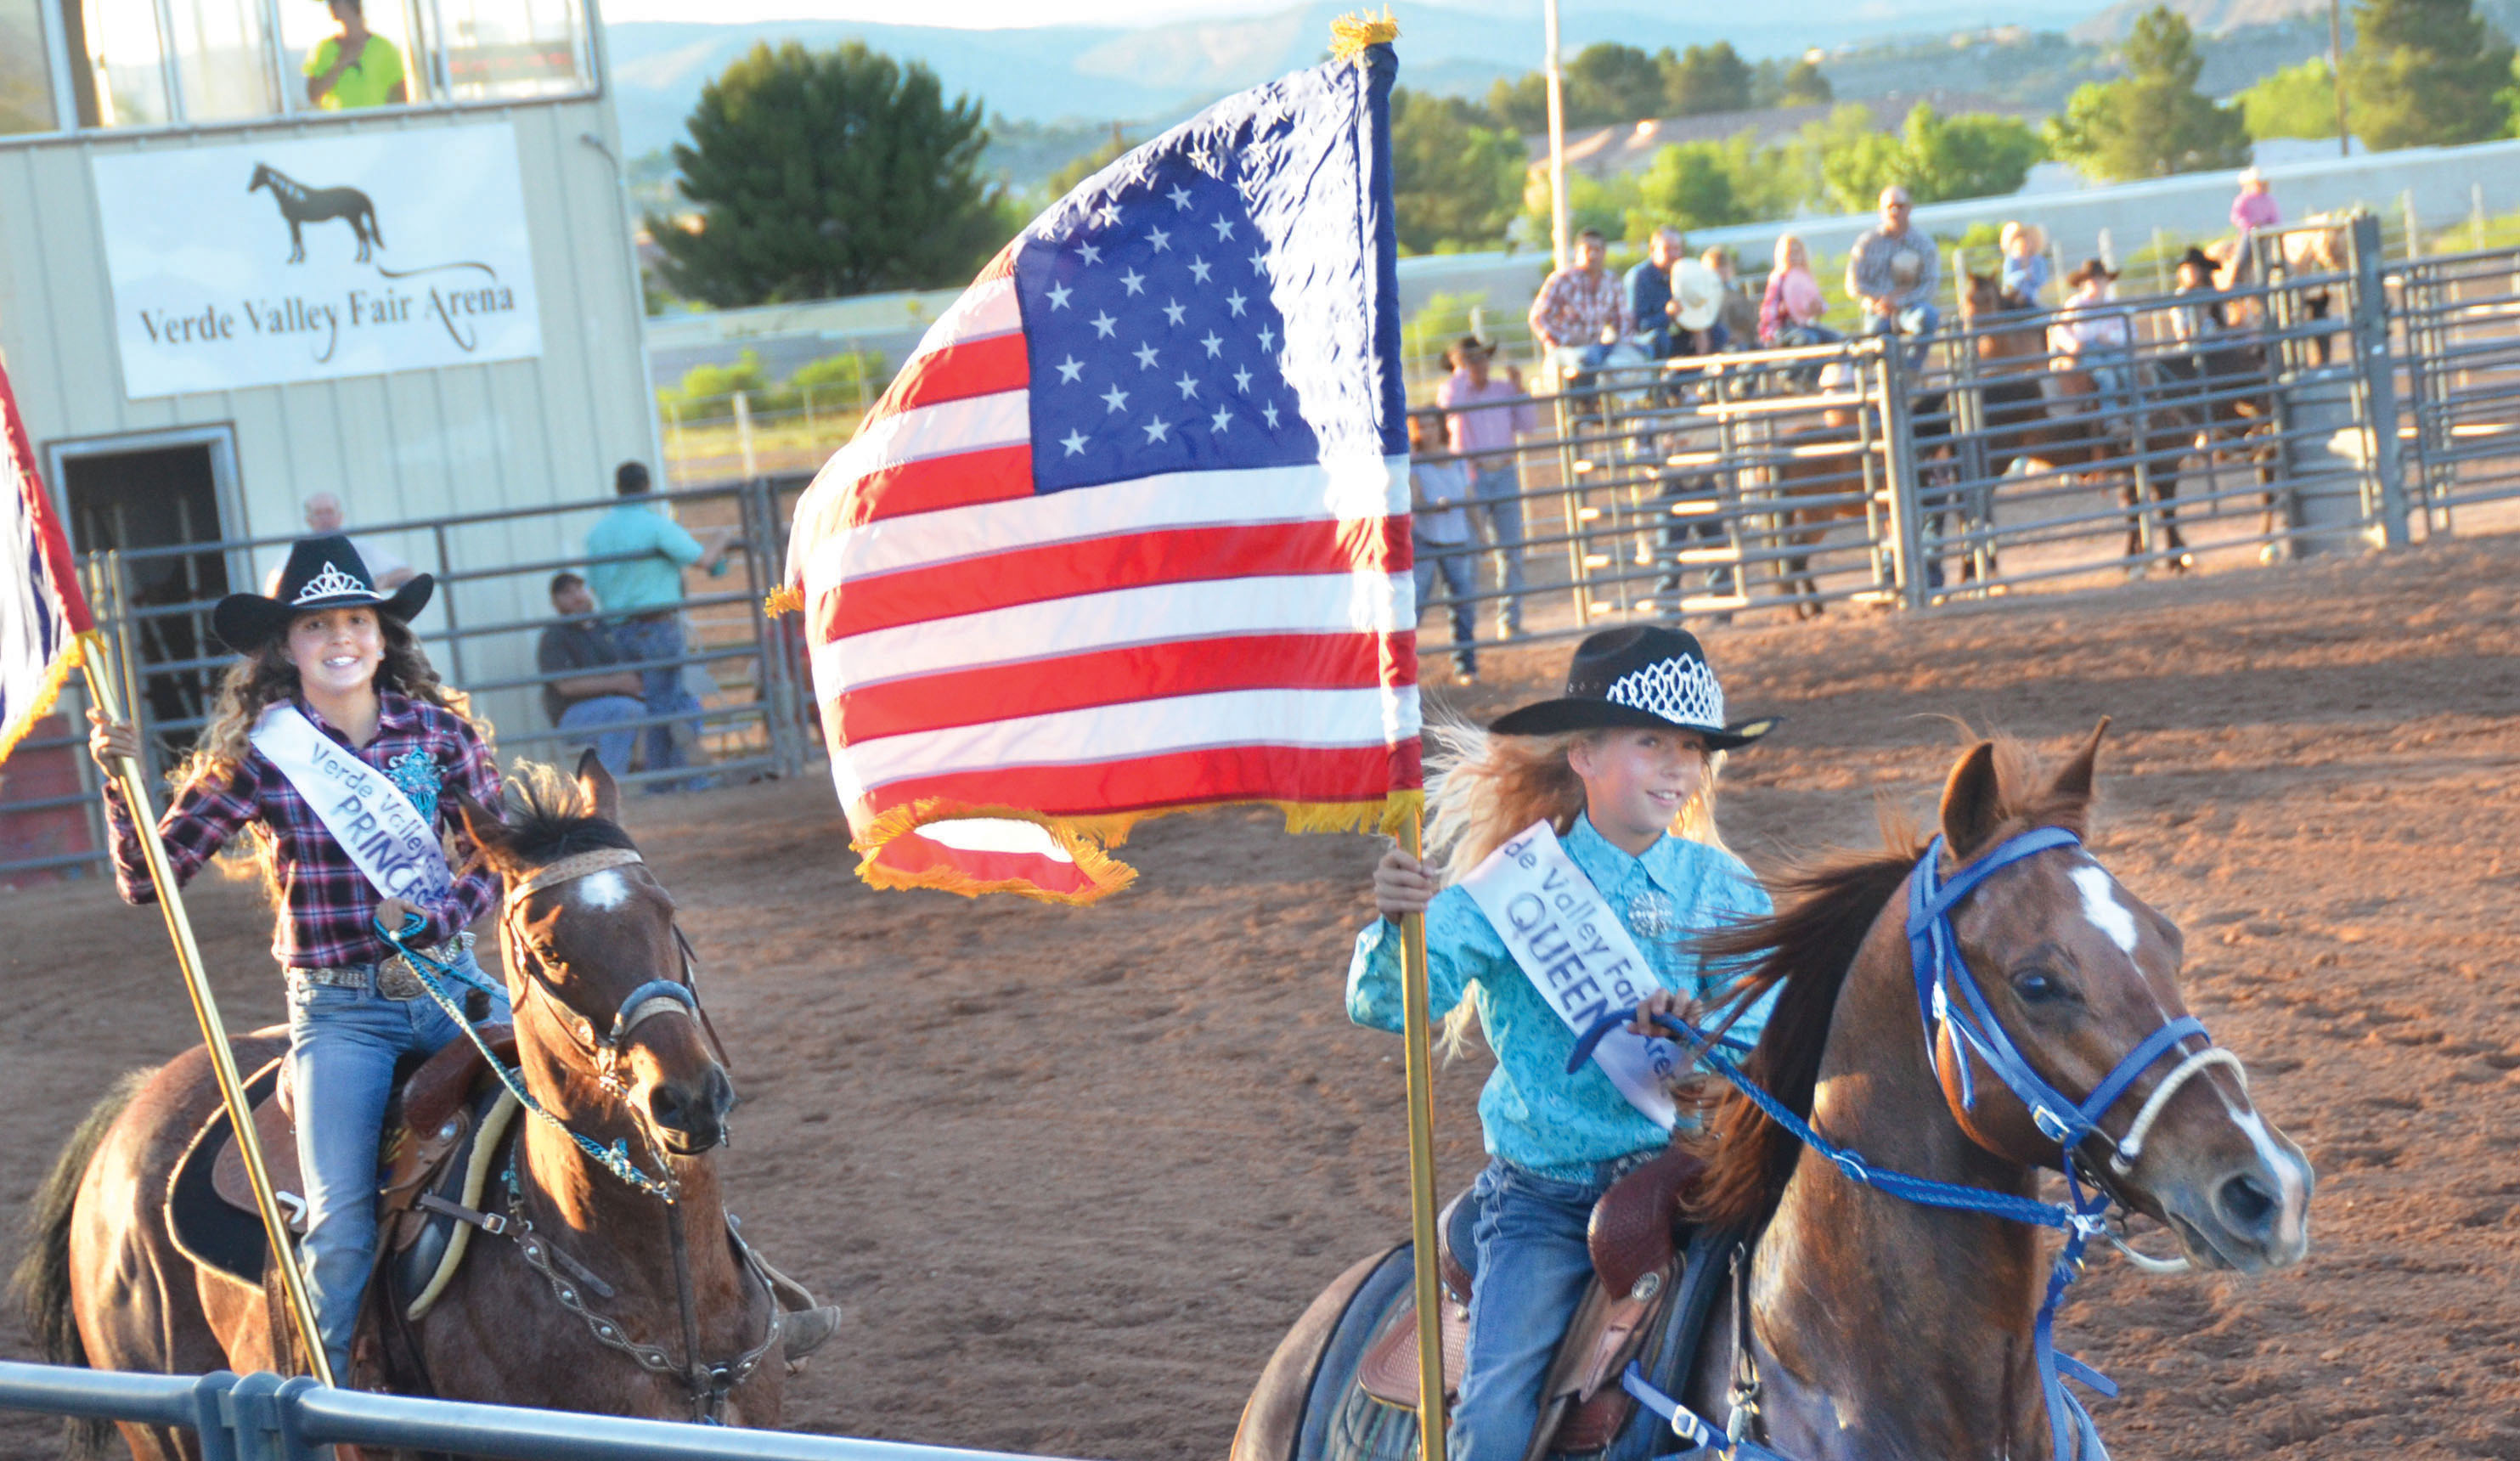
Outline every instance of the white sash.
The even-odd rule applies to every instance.
[[[435,830],[427,824],[409,798],[384,775],[316,729],[293,706],[282,703],[263,711],[249,739],[303,797],[331,834],[381,894],[424,905],[440,902],[452,889],[453,879]]]
[[[1661,986],[1651,967],[1604,897],[1566,853],[1546,818],[1500,846],[1462,882],[1533,986],[1568,1028],[1579,1035],[1610,1009],[1632,1005]],[[1593,1057],[1630,1105],[1667,1130],[1676,1123],[1676,1108],[1667,1083],[1680,1065],[1680,1049],[1670,1041],[1643,1037],[1622,1027],[1601,1040]]]

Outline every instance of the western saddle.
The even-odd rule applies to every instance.
[[[1617,1382],[1682,1287],[1688,1259],[1679,1246],[1681,1197],[1704,1170],[1701,1162],[1677,1146],[1624,1176],[1596,1203],[1587,1235],[1596,1275],[1570,1321],[1541,1393],[1540,1412],[1525,1461],[1555,1452],[1598,1452],[1616,1438],[1634,1415],[1636,1402]],[[1444,1373],[1448,1400],[1459,1395],[1475,1270],[1474,1207],[1466,1192],[1447,1206],[1438,1219]],[[1405,1297],[1368,1347],[1357,1379],[1368,1395],[1395,1406],[1417,1408],[1419,1346],[1415,1302]]]

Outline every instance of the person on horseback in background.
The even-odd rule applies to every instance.
[[[2094,383],[2096,409],[2108,414],[2112,433],[2120,429],[2117,420],[2131,402],[2134,369],[2132,321],[2126,309],[2114,302],[2114,285],[2119,275],[2097,257],[2087,260],[2064,280],[2070,292],[2049,330],[2054,369],[2083,368]]]
[[[1575,651],[1564,697],[1514,709],[1483,732],[1465,725],[1434,732],[1447,745],[1429,784],[1428,862],[1389,850],[1372,874],[1379,919],[1359,935],[1347,977],[1347,1007],[1356,1024],[1398,1032],[1403,1024],[1400,918],[1424,912],[1432,1013],[1447,1020],[1447,1046],[1458,1053],[1474,1018],[1497,1061],[1479,1103],[1488,1165],[1476,1181],[1476,1255],[1464,1366],[1449,1442],[1457,1461],[1519,1461],[1535,1428],[1546,1371],[1593,1273],[1585,1233],[1594,1204],[1616,1180],[1668,1147],[1673,1123],[1693,1124],[1685,1108],[1650,1117],[1599,1060],[1567,1073],[1575,1039],[1568,1015],[1541,991],[1463,880],[1482,882],[1491,853],[1549,823],[1572,867],[1598,891],[1651,968],[1634,1030],[1651,1036],[1650,1016],[1703,1010],[1731,987],[1732,976],[1706,966],[1691,941],[1722,924],[1771,912],[1771,901],[1751,871],[1722,845],[1713,816],[1720,754],[1765,736],[1775,720],[1725,723],[1723,694],[1694,636],[1672,628],[1631,627],[1591,635]],[[1768,995],[1733,1021],[1732,1035],[1755,1040],[1775,996]],[[1672,1052],[1668,1043],[1638,1041],[1638,1048]]]
[[[398,1058],[433,1053],[463,1031],[426,993],[378,924],[398,930],[472,986],[488,1022],[508,1019],[507,995],[474,962],[468,927],[497,904],[500,881],[483,867],[452,875],[438,840],[441,827],[465,835],[440,794],[452,786],[485,806],[498,804],[501,780],[467,697],[442,685],[407,623],[428,599],[434,580],[421,574],[390,595],[381,592],[348,537],[329,534],[294,544],[276,598],[231,593],[212,612],[215,634],[241,656],[224,674],[216,707],[191,756],[174,774],[175,796],[158,827],[179,884],[242,835],[279,908],[273,949],[286,975],[290,1007],[288,1071],[305,1188],[303,1263],[333,1374],[347,1384],[351,1336],[374,1259],[381,1129]],[[112,780],[105,791],[119,893],[133,905],[156,900],[132,813]],[[102,765],[139,751],[132,727],[91,713],[93,753]]]

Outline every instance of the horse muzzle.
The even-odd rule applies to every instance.
[[[652,1081],[638,1096],[638,1104],[662,1147],[675,1157],[698,1157],[727,1142],[727,1119],[737,1101],[731,1080],[722,1066],[710,1061],[696,1079]]]
[[[2230,1270],[2253,1276],[2297,1264],[2309,1250],[2308,1210],[2316,1176],[2302,1150],[2251,1110],[2232,1119],[2249,1147],[2221,1161],[2196,1163],[2204,1169],[2192,1178],[2177,1171],[2176,1160],[2152,1191],[2166,1224],[2178,1235],[2185,1256],[2196,1268]]]

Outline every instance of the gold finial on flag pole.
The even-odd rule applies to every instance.
[[[1390,43],[1399,35],[1399,25],[1387,6],[1382,15],[1377,17],[1362,12],[1333,19],[1330,23],[1332,60],[1361,62],[1366,49],[1372,45]]]

